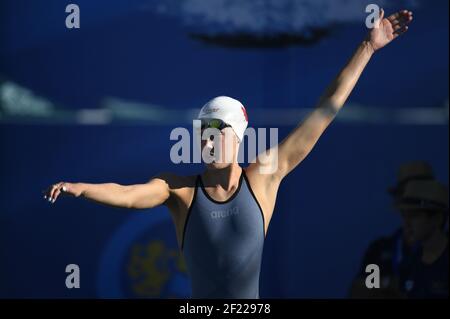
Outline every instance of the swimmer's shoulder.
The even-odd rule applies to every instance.
[[[162,172],[154,177],[163,180],[167,183],[170,193],[171,197],[174,199],[180,199],[187,202],[190,202],[194,193],[198,176],[199,175],[180,175],[169,172]]]
[[[158,174],[153,178],[161,179],[165,181],[168,185],[170,190],[174,190],[184,188],[195,188],[196,182],[198,175],[180,175],[169,172],[163,172]]]

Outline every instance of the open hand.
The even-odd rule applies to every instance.
[[[375,52],[388,44],[399,36],[405,33],[408,29],[408,25],[413,19],[412,12],[407,10],[403,10],[393,14],[386,18],[384,18],[384,11],[385,10],[381,9],[380,14],[380,18],[376,21],[375,26],[368,34],[367,40],[371,45]]]

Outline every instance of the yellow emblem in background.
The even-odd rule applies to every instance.
[[[146,245],[140,244],[134,245],[131,250],[131,256],[127,268],[128,274],[132,281],[131,289],[136,296],[144,298],[158,298],[162,296],[164,288],[167,286],[174,271],[177,271],[186,274],[186,268],[184,260],[182,256],[177,249],[169,249],[162,240],[155,240]]]

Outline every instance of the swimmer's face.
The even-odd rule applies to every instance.
[[[208,128],[201,131],[202,140],[201,145],[203,162],[206,164],[208,168],[221,169],[228,167],[237,161],[237,156],[239,148],[239,140],[231,127],[226,127],[221,130]]]

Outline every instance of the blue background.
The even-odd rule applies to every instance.
[[[311,108],[326,86],[342,67],[365,33],[363,6],[361,22],[342,24],[329,36],[313,45],[266,49],[236,49],[204,44],[187,36],[186,27],[175,17],[159,16],[138,8],[146,1],[76,1],[81,10],[81,30],[69,30],[64,27],[66,1],[24,1],[2,0],[0,7],[0,75],[70,110],[98,108],[104,97],[117,97],[127,100],[159,105],[175,110],[201,107],[209,99],[218,95],[229,95],[243,101],[251,121],[266,109]],[[277,203],[265,245],[261,282],[261,297],[292,298],[344,298],[358,268],[364,251],[370,241],[393,231],[400,223],[385,189],[395,183],[397,166],[408,160],[427,160],[432,164],[438,178],[448,185],[448,0],[420,1],[415,10],[415,20],[409,32],[373,58],[348,102],[387,110],[442,107],[447,103],[447,119],[444,124],[430,125],[337,122],[332,124],[307,159],[285,179],[279,191]],[[65,198],[51,205],[42,199],[41,191],[51,184],[60,181],[141,183],[162,170],[187,175],[202,171],[200,165],[175,165],[170,162],[169,152],[173,142],[168,139],[174,125],[132,123],[103,125],[92,125],[39,123],[25,124],[2,121],[0,127],[0,298],[90,298],[101,297],[101,274],[106,271],[105,251],[117,237],[120,228],[138,215],[165,214],[164,209],[134,212],[111,208],[72,198]],[[81,288],[69,290],[65,286],[65,266],[72,262],[81,267]],[[285,137],[294,126],[277,124],[280,138]],[[173,241],[176,232],[168,229],[164,240]],[[391,0],[385,7],[388,12],[399,9]],[[119,271],[110,276],[122,277],[108,280],[122,280],[124,275]]]

